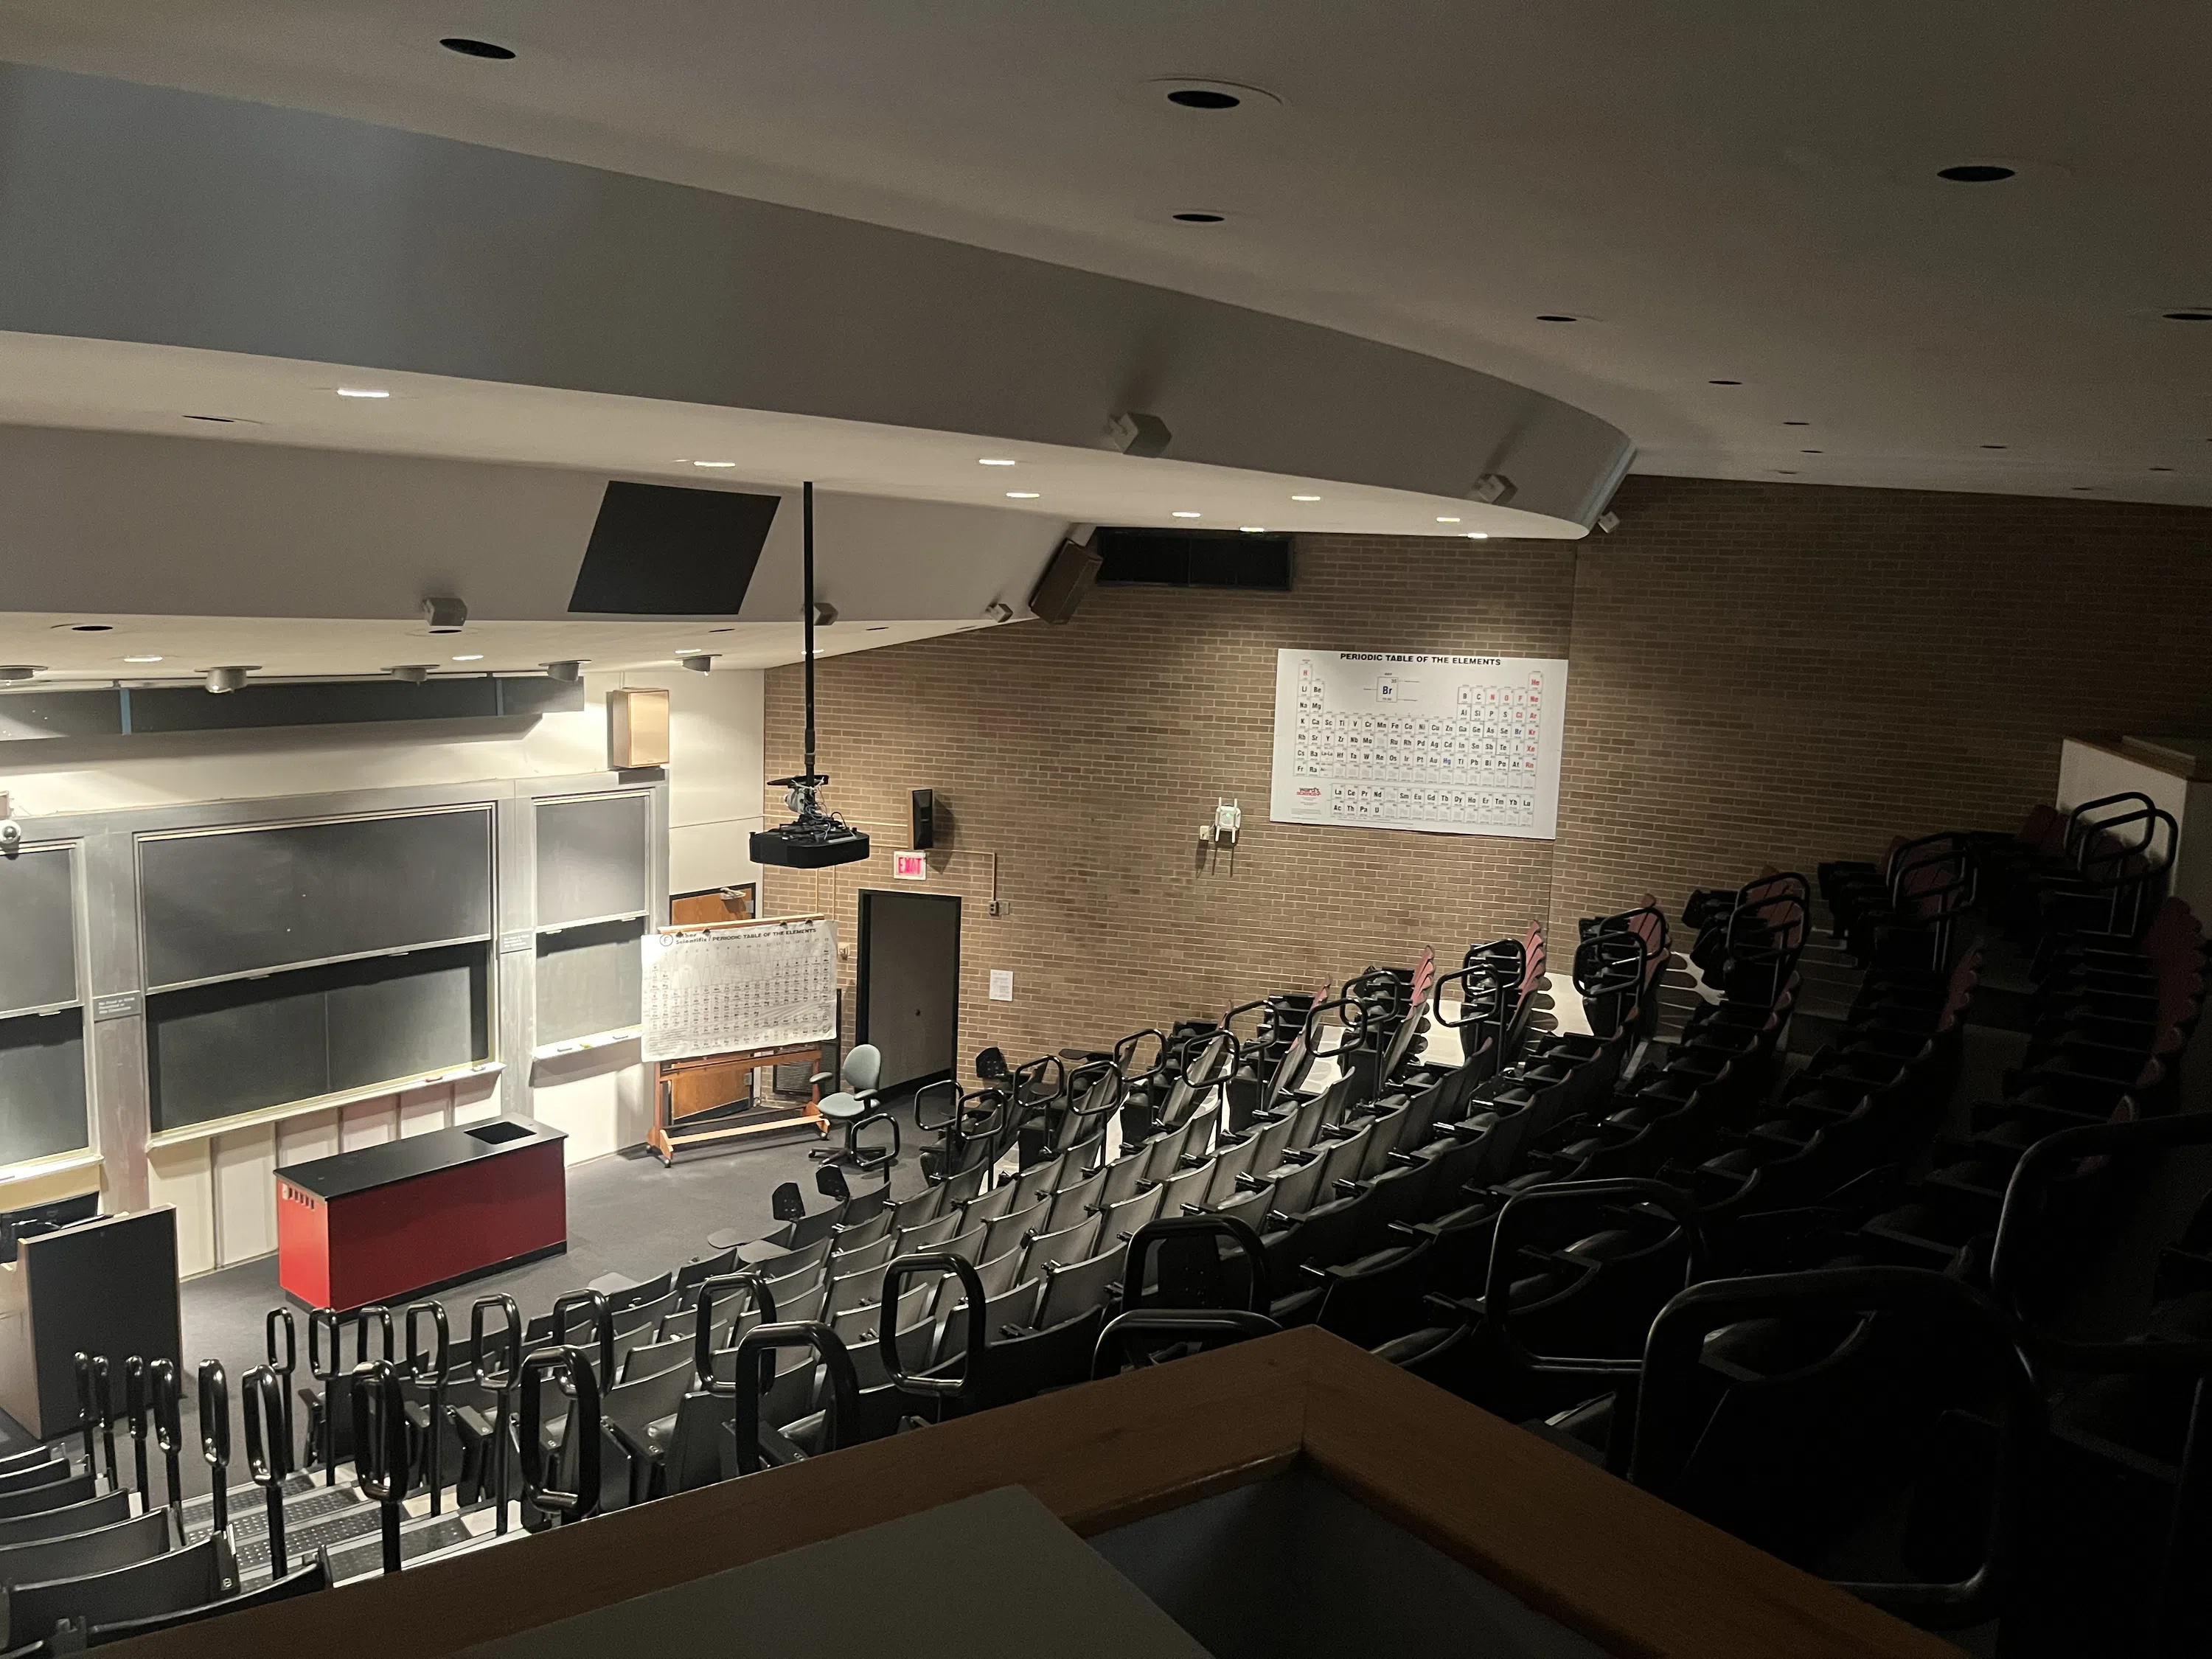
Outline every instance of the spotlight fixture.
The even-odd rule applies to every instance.
[[[840,613],[834,605],[825,600],[815,600],[811,603],[815,623],[817,628],[825,628],[832,625],[838,620]]]
[[[417,684],[424,683],[433,672],[433,665],[424,664],[394,665],[385,671],[398,680],[408,684]]]
[[[1516,487],[1510,479],[1499,473],[1487,473],[1478,478],[1469,492],[1470,498],[1484,504],[1502,506],[1509,502],[1516,493]]]
[[[256,665],[222,665],[207,670],[204,678],[205,690],[213,694],[227,694],[234,692],[246,686],[248,675]]]
[[[434,635],[462,632],[467,618],[467,608],[464,601],[456,597],[440,596],[424,599],[421,611],[429,633]]]
[[[817,793],[830,780],[817,770],[815,669],[814,516],[812,482],[802,483],[802,546],[805,695],[805,772],[772,781],[786,789],[787,805],[795,815],[793,822],[751,834],[748,848],[753,862],[782,867],[821,868],[862,860],[869,857],[869,837],[820,805]]]
[[[584,659],[561,659],[541,664],[548,678],[562,684],[574,684],[580,681]]]
[[[439,45],[445,49],[457,54],[489,61],[513,61],[518,55],[513,49],[491,42],[465,37],[447,37],[440,39]]]
[[[347,398],[375,400],[388,399],[391,395],[389,390],[376,388],[341,386],[335,388],[336,395]]]
[[[35,674],[45,671],[46,665],[0,665],[0,683],[18,683],[30,680]]]
[[[2009,179],[2016,175],[2016,170],[2009,167],[1990,164],[1961,164],[1939,168],[1936,176],[1947,181],[1968,184],[1988,184]]]
[[[1003,600],[994,599],[986,608],[983,614],[988,620],[994,623],[1004,623],[1012,620],[1013,614],[1012,607]]]
[[[1609,534],[1617,531],[1622,522],[1619,514],[1610,510],[1607,510],[1600,514],[1595,522],[1597,529],[1602,532]]]

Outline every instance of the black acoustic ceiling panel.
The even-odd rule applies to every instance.
[[[742,605],[780,501],[777,496],[619,481],[608,483],[569,603],[570,613],[679,616],[735,614]]]

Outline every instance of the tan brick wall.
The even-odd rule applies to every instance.
[[[2028,802],[2051,798],[2063,735],[2084,731],[2212,732],[2212,512],[2130,504],[1638,477],[1620,492],[1621,531],[1583,543],[1578,560],[1553,912],[1560,919],[1593,913],[1632,887],[1651,885],[1672,915],[1692,887],[1733,881],[1769,860],[1809,873],[1821,859],[1867,856],[1895,833],[2015,825]]]
[[[933,787],[951,817],[927,889],[963,896],[961,1056],[995,1042],[1018,1057],[1413,957],[1424,942],[1447,956],[1549,912],[1559,927],[1654,887],[1672,915],[1692,886],[1735,881],[1766,859],[1798,866],[1871,849],[1895,830],[2007,823],[2055,782],[2059,737],[2082,728],[2212,732],[2212,513],[2087,502],[1636,477],[1621,492],[1622,531],[1575,545],[1328,538],[1302,541],[1291,595],[1101,588],[1066,629],[1028,623],[834,659],[821,664],[821,749],[832,803],[872,833],[878,857],[833,872],[768,874],[769,910],[830,909],[850,946],[859,888],[890,885],[890,854],[907,843],[907,791]],[[1273,825],[1267,820],[1275,650],[1296,646],[1571,657],[1558,842]],[[799,672],[768,676],[765,755],[771,773],[799,767]],[[1242,798],[1246,832],[1236,853],[1200,856],[1195,831],[1220,795]],[[989,969],[1014,971],[1012,1004],[987,1000]],[[986,915],[994,854],[1004,914]]]

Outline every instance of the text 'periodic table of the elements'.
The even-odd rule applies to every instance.
[[[1568,665],[1564,659],[1283,649],[1278,654],[1271,817],[1276,822],[1542,839],[1556,836],[1559,757]]]
[[[644,939],[641,1054],[647,1061],[811,1044],[833,1036],[836,1028],[836,960],[834,924],[826,918],[804,918],[685,933],[648,933]]]

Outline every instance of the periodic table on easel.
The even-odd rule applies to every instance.
[[[649,1062],[806,1047],[834,1041],[837,1030],[836,949],[834,923],[825,916],[807,916],[663,929],[644,939],[641,1056]]]

